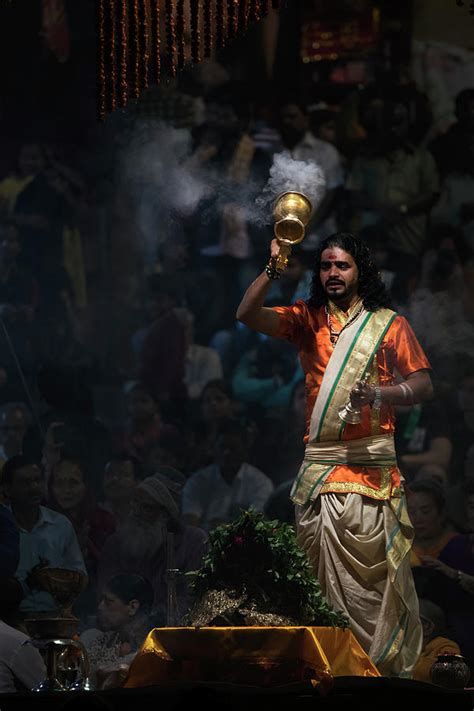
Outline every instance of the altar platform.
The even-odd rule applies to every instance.
[[[318,708],[354,710],[358,709],[384,711],[395,707],[401,711],[422,706],[428,710],[471,711],[474,707],[474,689],[456,691],[409,680],[383,678],[349,630],[324,627],[210,627],[206,628],[159,628],[151,631],[131,667],[123,688],[104,691],[43,694],[25,693],[0,695],[0,711],[60,711],[64,710],[135,711],[154,709],[158,711],[202,711],[278,711],[309,711]]]

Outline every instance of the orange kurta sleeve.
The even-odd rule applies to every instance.
[[[411,327],[404,317],[398,316],[393,322],[388,333],[389,347],[393,355],[393,362],[401,376],[405,378],[412,373],[424,369],[431,369],[430,364],[424,352]]]

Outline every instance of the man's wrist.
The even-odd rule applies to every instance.
[[[382,403],[382,398],[381,389],[379,386],[375,386],[373,389],[374,396],[372,401],[371,404],[372,409],[376,410],[380,410]]]

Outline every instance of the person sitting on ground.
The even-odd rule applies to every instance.
[[[97,610],[97,623],[98,629],[92,628],[85,631],[81,634],[80,640],[86,649],[91,667],[91,679],[95,688],[111,688],[116,680],[118,686],[137,652],[152,627],[163,624],[165,620],[155,620],[150,616],[153,602],[153,587],[147,579],[139,575],[131,574],[129,575],[117,575],[106,581]]]
[[[107,580],[113,576],[135,574],[144,576],[151,582],[154,593],[153,611],[162,616],[166,614],[167,588],[167,569],[171,567],[179,570],[176,587],[178,615],[180,620],[189,609],[189,592],[185,573],[198,569],[201,565],[206,546],[206,533],[195,526],[184,525],[180,515],[182,489],[185,479],[183,475],[175,471],[171,477],[168,467],[164,473],[158,472],[140,482],[135,488],[132,499],[130,515],[114,535],[108,539],[103,549],[99,563],[99,591],[103,590]]]
[[[200,345],[194,342],[194,316],[188,309],[182,308],[176,308],[175,312],[181,320],[185,330],[186,344],[185,369],[185,376],[184,380],[186,387],[188,397],[192,400],[198,399],[207,383],[223,378],[223,373],[222,364],[218,352],[214,349],[206,346]]]
[[[209,530],[220,524],[230,522],[243,510],[251,508],[261,512],[274,488],[270,479],[258,469],[247,463],[246,459],[248,451],[248,433],[244,426],[235,420],[227,420],[220,425],[216,441],[214,460],[212,464],[196,472],[189,478],[184,487],[182,511],[185,519],[188,523]]]

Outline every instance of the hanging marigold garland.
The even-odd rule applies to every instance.
[[[101,120],[105,119],[106,109],[106,99],[105,95],[106,91],[105,51],[105,15],[104,0],[99,0],[97,7],[97,15],[98,29],[97,44],[98,66],[98,113]]]
[[[191,4],[190,18],[191,30],[191,53],[193,62],[196,63],[200,62],[201,58],[199,17],[199,0],[190,0]]]
[[[150,9],[151,15],[152,54],[154,80],[156,84],[159,84],[161,80],[161,41],[160,22],[161,18],[160,5],[160,0],[151,0],[151,5]]]
[[[119,46],[118,50],[120,61],[120,66],[118,82],[119,101],[120,107],[125,107],[128,102],[128,39],[127,16],[127,0],[121,0],[119,24]]]
[[[227,35],[229,39],[234,39],[236,34],[236,3],[239,0],[227,0]]]
[[[166,30],[167,44],[168,66],[171,77],[176,77],[176,37],[175,28],[174,5],[173,0],[166,0],[165,8],[166,12]]]
[[[141,73],[140,82],[142,88],[148,88],[149,82],[148,72],[149,64],[149,26],[147,8],[147,0],[139,0],[139,20],[140,40],[139,44],[141,47],[141,57],[140,55]]]
[[[216,0],[216,11],[215,15],[216,27],[216,44],[218,48],[223,48],[225,41],[225,27],[224,4],[224,0]]]
[[[237,27],[237,31],[240,32],[244,31],[247,27],[248,12],[248,4],[247,0],[241,0],[238,4],[238,14]]]
[[[184,6],[185,0],[176,0],[176,26],[177,48],[177,66],[178,70],[183,69],[185,64],[185,27]]]
[[[212,13],[213,2],[205,2],[203,10],[204,34],[204,57],[209,58],[212,53],[212,41],[213,37],[212,28],[212,22],[213,18]]]
[[[260,4],[259,0],[250,0],[249,5],[248,22],[251,23],[257,22],[260,18]]]
[[[104,119],[107,111],[113,111],[118,104],[122,107],[126,106],[130,97],[139,98],[141,88],[149,86],[151,68],[154,83],[160,84],[162,71],[161,64],[161,19],[164,11],[165,15],[166,46],[169,74],[174,78],[177,68],[182,69],[185,63],[186,0],[97,0],[98,110],[99,118]],[[272,8],[277,8],[281,3],[276,0],[189,0],[190,6],[191,57],[194,63],[200,62],[202,51],[205,57],[211,56],[213,46],[224,47],[227,37],[231,38],[246,28],[250,22],[256,22]],[[201,44],[201,21],[203,32],[203,48]],[[200,13],[202,7],[202,19]]]
[[[109,78],[109,95],[108,110],[113,111],[117,108],[117,81],[116,68],[116,0],[109,0],[108,7],[108,15],[105,20],[105,31],[109,38],[109,44],[107,52],[105,54],[105,71]]]
[[[139,7],[139,0],[132,0],[129,9],[129,36],[132,41],[131,63],[132,81],[132,97],[136,99],[139,97],[140,91],[140,40]]]

